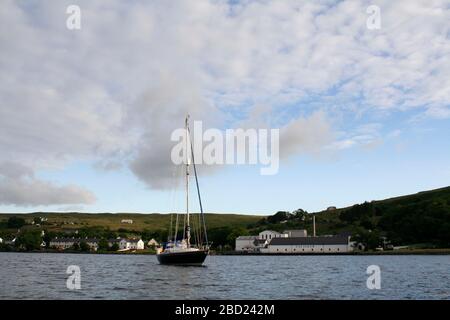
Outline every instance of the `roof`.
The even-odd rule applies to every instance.
[[[108,239],[107,241],[111,243],[119,243],[123,240],[126,240],[124,239],[121,238],[117,239]]]
[[[264,243],[268,240],[262,239],[255,239],[255,243],[259,244]]]
[[[281,234],[279,232],[271,230],[265,230],[259,233],[268,232],[279,234]]]
[[[343,244],[348,245],[349,241],[348,237],[334,236],[323,236],[319,237],[303,237],[281,238],[273,238],[269,244],[270,245],[338,245]]]
[[[240,236],[235,240],[253,240],[257,239],[257,236]]]
[[[54,238],[49,242],[92,242],[98,242],[99,240],[95,238],[59,238]]]

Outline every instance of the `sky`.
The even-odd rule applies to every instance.
[[[305,209],[310,212],[417,192],[450,185],[450,5],[448,1],[184,1],[58,1],[54,0],[28,1],[2,0],[0,8],[0,212],[70,211],[89,212],[172,212],[184,210],[181,169],[171,162],[171,132],[183,127],[186,114],[190,114],[192,121],[202,121],[204,129],[279,129],[280,169],[273,175],[261,175],[261,165],[199,165],[198,170],[205,211],[223,213],[272,214],[279,210]],[[79,29],[67,28],[67,7],[77,5],[81,12]],[[372,5],[379,9],[378,26],[374,29]]]

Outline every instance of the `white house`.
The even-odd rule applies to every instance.
[[[159,244],[156,240],[152,238],[152,239],[148,241],[147,246],[150,247],[155,247],[159,246]]]
[[[140,239],[128,239],[129,247],[130,250],[143,250],[144,248],[144,242]]]
[[[81,240],[87,243],[86,244],[90,247],[91,250],[96,251],[98,250],[98,242],[99,242],[98,240],[94,238],[95,239],[91,239],[85,238],[87,239]]]
[[[131,219],[123,219],[122,218],[121,223],[129,224],[133,224],[133,220]]]
[[[69,238],[55,238],[50,240],[49,246],[52,248],[55,248],[59,250],[63,250],[71,248],[75,243],[79,243],[79,239]]]
[[[238,236],[240,237],[236,238],[235,245],[235,251],[246,252],[259,252],[261,248],[264,248],[268,243],[268,241],[264,239],[260,239],[256,236]]]
[[[255,241],[257,238],[257,236],[239,236],[235,241],[235,250],[238,251],[253,252],[256,250]]]
[[[266,248],[261,249],[261,252],[266,253],[290,254],[309,253],[343,253],[353,251],[350,241],[350,237],[346,236],[321,236],[319,237],[313,237],[277,238],[272,239]]]
[[[4,239],[0,238],[0,244],[4,243],[3,242],[3,240]]]
[[[285,234],[280,233],[275,231],[270,230],[266,230],[261,232],[260,232],[258,237],[259,239],[263,239],[269,241],[273,239],[273,238],[286,237],[288,236]]]
[[[50,241],[49,246],[56,249],[60,250],[64,250],[72,248],[75,244],[81,245],[80,244],[81,242],[85,242],[90,248],[91,250],[96,251],[97,251],[98,247],[98,240],[94,238],[93,239],[89,238],[82,239],[74,238],[55,238]]]
[[[111,247],[115,244],[119,245],[118,246],[118,250],[129,250],[130,248],[130,243],[128,239],[122,238],[115,238],[117,239],[112,239],[108,240],[108,246]]]

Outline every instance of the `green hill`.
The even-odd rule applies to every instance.
[[[371,249],[381,244],[381,237],[385,237],[395,245],[423,244],[428,247],[450,247],[450,187],[437,189],[404,196],[375,201],[367,202],[349,207],[315,213],[316,217],[316,231],[318,235],[348,232],[352,234],[354,239],[366,243]],[[293,212],[277,213],[281,217],[275,220],[268,218],[261,221],[254,227],[254,232],[269,228],[276,230],[280,230],[296,228],[305,228],[311,235],[312,229],[312,215],[300,209]]]
[[[54,213],[36,212],[23,214],[0,214],[0,236],[4,239],[13,239],[17,234],[17,230],[25,231],[44,230],[46,234],[47,239],[58,236],[93,237],[110,238],[132,236],[142,237],[145,241],[154,238],[160,241],[166,241],[171,219],[171,214],[157,214],[103,213],[90,214],[86,213]],[[220,214],[206,213],[205,217],[209,238],[216,246],[230,244],[234,242],[229,236],[234,231],[239,232],[246,229],[250,225],[262,219],[263,216],[236,214]],[[193,214],[190,219],[198,221],[198,214]],[[121,222],[123,220],[132,220],[132,223]],[[45,218],[42,222],[40,218]],[[12,216],[14,221],[11,221]]]
[[[448,187],[404,196],[368,202],[344,208],[315,212],[317,235],[351,233],[354,240],[365,244],[369,248],[376,248],[386,237],[393,245],[403,245],[420,244],[426,247],[450,247],[450,187]],[[48,237],[72,235],[94,237],[141,236],[145,239],[155,238],[160,241],[167,239],[167,232],[169,228],[171,215],[154,213],[150,214],[108,213],[93,214],[81,213],[46,213],[39,212],[26,214],[0,214],[0,238],[13,238],[18,229],[44,229]],[[215,246],[233,246],[235,238],[240,235],[256,234],[267,229],[282,231],[288,229],[308,229],[308,234],[312,234],[312,214],[300,209],[290,212],[281,211],[271,216],[261,216],[238,214],[206,214],[206,219],[209,237]],[[16,225],[7,219],[17,217],[24,219]],[[125,219],[133,220],[132,225],[121,221]],[[47,219],[41,223],[39,217]]]

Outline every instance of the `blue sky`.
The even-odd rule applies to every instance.
[[[204,209],[209,212],[257,214],[271,214],[279,210],[305,209],[311,212],[331,206],[342,206],[448,186],[450,179],[450,24],[450,9],[445,2],[376,1],[381,11],[381,29],[367,29],[367,1],[312,2],[282,1],[253,2],[201,1],[190,3],[180,1],[169,7],[165,1],[97,1],[28,2],[4,1],[0,13],[0,67],[3,71],[0,75],[0,212],[65,211],[100,212],[170,212],[183,210],[183,189],[174,190],[173,166],[170,160],[170,132],[183,126],[184,116],[189,112],[194,120],[202,120],[205,128],[267,128],[280,130],[280,171],[274,176],[260,176],[260,165],[199,167]],[[77,4],[81,10],[81,30],[69,30],[66,26],[68,4]]]

